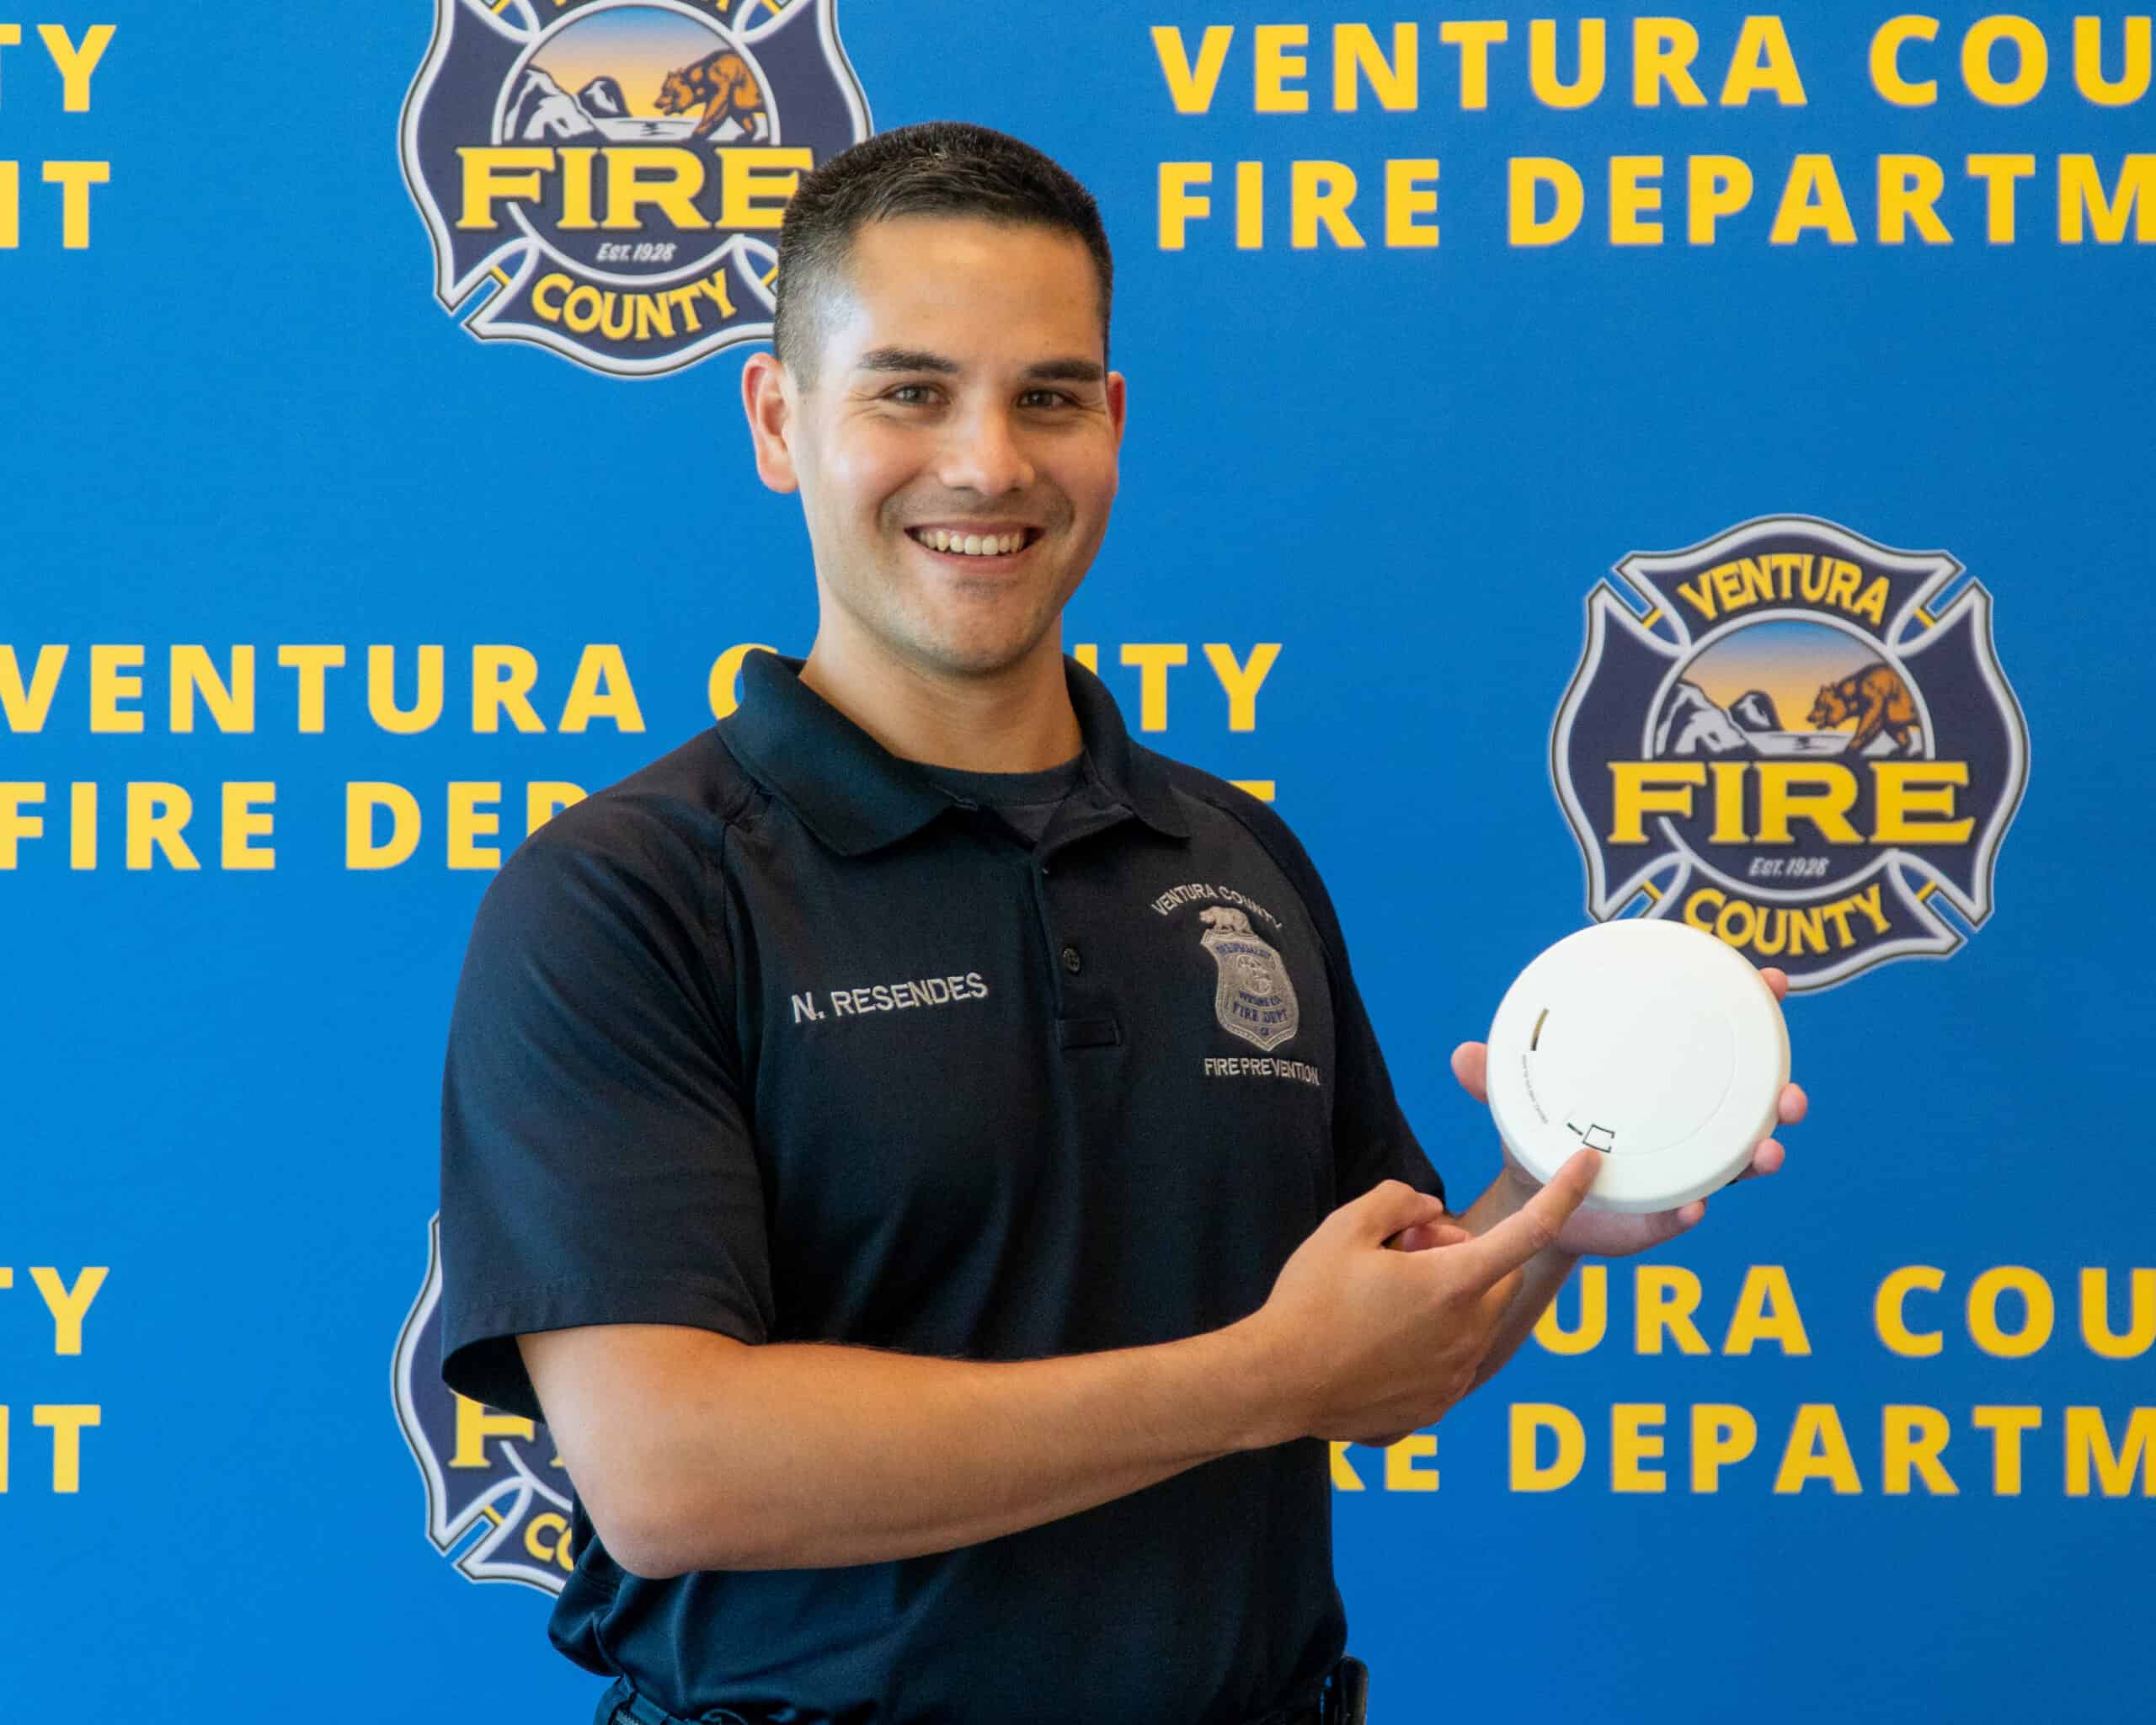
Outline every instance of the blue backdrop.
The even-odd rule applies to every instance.
[[[1712,566],[1794,553],[1796,517],[1964,569],[1928,615],[1983,598],[2001,677],[1943,669],[1833,605],[1755,601],[1744,622],[1812,619],[1790,673],[1879,663],[1924,699],[1907,740],[1835,756],[1860,793],[1845,841],[1799,825],[1843,865],[1886,863],[1895,891],[1969,937],[1950,954],[1884,958],[1799,995],[1789,1008],[1797,1075],[1813,1097],[1785,1173],[1721,1198],[1677,1244],[1575,1284],[1556,1319],[1606,1295],[1606,1334],[1585,1352],[1534,1345],[1450,1419],[1390,1456],[1348,1448],[1336,1463],[1338,1573],[1381,1720],[2129,1717],[2152,1699],[2137,1618],[2156,1486],[2145,1135],[2130,1097],[2151,1030],[2137,862],[2148,837],[2155,388],[2147,20],[2107,13],[2078,74],[2073,13],[1972,9],[1875,56],[1889,13],[1812,3],[1752,28],[1732,8],[1692,7],[1699,102],[1641,99],[1632,21],[1608,19],[1607,88],[1573,108],[1538,95],[1529,19],[1487,44],[1484,101],[1430,17],[1210,8],[837,3],[845,60],[748,0],[727,28],[769,31],[768,103],[786,136],[730,120],[744,151],[959,116],[1038,143],[1097,192],[1119,261],[1113,362],[1131,379],[1117,520],[1067,620],[1134,720],[1154,654],[1165,699],[1150,741],[1215,772],[1263,782],[1326,872],[1405,1106],[1453,1187],[1470,1197],[1497,1170],[1487,1118],[1454,1085],[1446,1056],[1529,957],[1587,916],[1588,868],[1553,775],[1552,740],[1603,582],[1644,619],[1656,597],[1609,574],[1756,525],[1684,566],[1697,592]],[[526,787],[606,784],[712,716],[712,671],[748,642],[805,650],[814,595],[798,506],[756,484],[738,403],[738,344],[634,378],[513,339],[476,340],[437,297],[430,227],[399,142],[414,111],[454,147],[512,146],[508,121],[464,88],[422,78],[437,21],[419,0],[365,10],[111,1],[0,21],[0,1715],[334,1721],[499,1716],[582,1721],[600,1685],[547,1648],[545,1441],[474,1423],[443,1400],[420,1344],[435,1206],[439,1068],[448,1007],[489,848],[526,830]],[[1635,719],[1584,745],[1587,777],[1662,760],[1665,788],[1696,766],[1777,763],[1823,749],[1827,718],[1708,690],[1707,740],[1689,753]],[[1970,763],[1904,810],[1941,868],[1983,846],[1976,913],[1891,844],[1876,770],[1892,759]],[[354,849],[350,785],[408,793],[417,840],[392,867]],[[439,647],[439,719],[401,734],[371,712],[370,651],[388,649],[402,707]],[[473,715],[474,656],[515,672],[522,650],[539,729]],[[1683,1304],[1705,1349],[1641,1345],[1639,1275]],[[1205,646],[1278,655],[1239,729]],[[1680,668],[1712,624],[1675,598],[1637,629]],[[1565,175],[1546,168],[1534,209],[1513,195],[1525,158],[1578,179],[1570,238],[1534,244]],[[769,231],[739,223],[726,279],[743,328]],[[1620,909],[1683,915],[1711,846]],[[1883,238],[1880,158],[1931,211]],[[1752,1452],[1704,1482],[1695,1407]],[[172,691],[197,661],[233,693],[224,715]],[[473,292],[529,288],[536,240]],[[1701,203],[1753,183],[1749,203],[1689,238]],[[1769,1335],[1729,1351],[1747,1281]],[[1238,184],[1262,180],[1262,214],[1239,246]],[[1558,20],[1557,72],[1577,72],[1577,13]],[[1369,26],[1353,112],[1334,83]]]

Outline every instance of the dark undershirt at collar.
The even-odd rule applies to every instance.
[[[926,763],[915,763],[931,781],[957,798],[990,808],[1020,831],[1029,843],[1038,843],[1054,814],[1067,796],[1085,781],[1086,756],[1082,750],[1069,761],[1045,770],[1017,773],[969,772]]]

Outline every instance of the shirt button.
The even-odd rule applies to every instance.
[[[1075,946],[1067,945],[1062,948],[1060,958],[1063,967],[1066,972],[1075,975],[1082,970],[1082,958]]]

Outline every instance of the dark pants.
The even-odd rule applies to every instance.
[[[1368,1669],[1353,1657],[1346,1657],[1331,1674],[1321,1707],[1295,1712],[1268,1715],[1257,1725],[1365,1725]],[[726,1709],[710,1709],[691,1722],[667,1712],[635,1691],[626,1679],[617,1679],[601,1696],[593,1725],[749,1725],[741,1717]]]

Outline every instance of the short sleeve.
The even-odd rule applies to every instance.
[[[1337,968],[1332,982],[1336,1028],[1336,1071],[1334,1139],[1338,1195],[1342,1203],[1352,1201],[1385,1179],[1398,1179],[1445,1202],[1445,1188],[1399,1106],[1385,1061],[1353,975],[1336,920],[1332,930]]]
[[[489,1406],[542,1418],[515,1340],[517,1334],[595,1324],[659,1323],[712,1329],[753,1343],[767,1337],[771,1311],[766,1217],[730,1024],[732,965],[705,884],[710,871],[693,838],[657,817],[595,798],[568,809],[521,845],[490,884],[478,912],[456,992],[445,1064],[441,1128],[441,1374],[450,1388]]]

